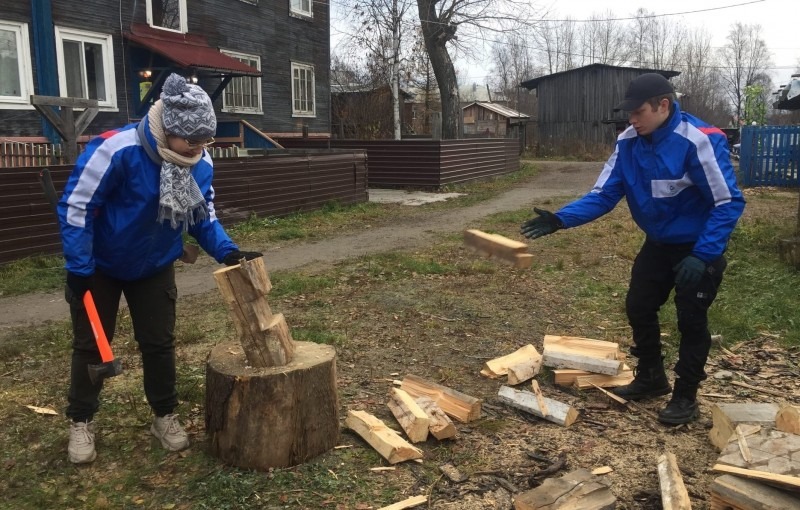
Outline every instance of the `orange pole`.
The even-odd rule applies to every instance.
[[[105,363],[115,360],[113,354],[105,333],[90,290],[84,294],[83,301],[96,341],[97,346],[101,356],[102,362]]]

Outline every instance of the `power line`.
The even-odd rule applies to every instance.
[[[727,9],[764,2],[766,0],[752,0],[752,1],[709,8],[670,13],[656,14],[652,14],[637,16],[616,18],[594,19],[583,19],[579,20],[569,19],[546,19],[540,21],[547,22],[565,22],[588,23],[595,22],[618,21],[624,21],[674,16],[714,11]]]

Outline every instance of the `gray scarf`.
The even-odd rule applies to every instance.
[[[162,112],[163,104],[159,99],[150,109],[148,116],[150,130],[157,144],[157,151],[163,159],[160,174],[160,187],[159,208],[157,221],[162,222],[168,219],[172,228],[176,230],[180,224],[185,232],[194,224],[202,222],[209,217],[208,205],[196,182],[191,173],[191,168],[200,160],[202,153],[192,157],[186,157],[174,152],[168,148],[166,134],[163,127]]]

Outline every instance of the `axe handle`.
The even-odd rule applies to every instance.
[[[92,296],[91,291],[87,291],[84,295],[83,300],[84,305],[92,328],[101,357],[103,363],[112,362],[114,358],[112,351],[107,339]]]

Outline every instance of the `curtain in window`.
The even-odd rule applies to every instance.
[[[63,40],[64,65],[66,74],[67,96],[105,101],[107,99],[106,94],[105,74],[102,45],[88,42]]]
[[[19,56],[15,31],[4,30],[0,29],[0,96],[6,96],[19,97],[21,94],[21,84],[19,72]]]

